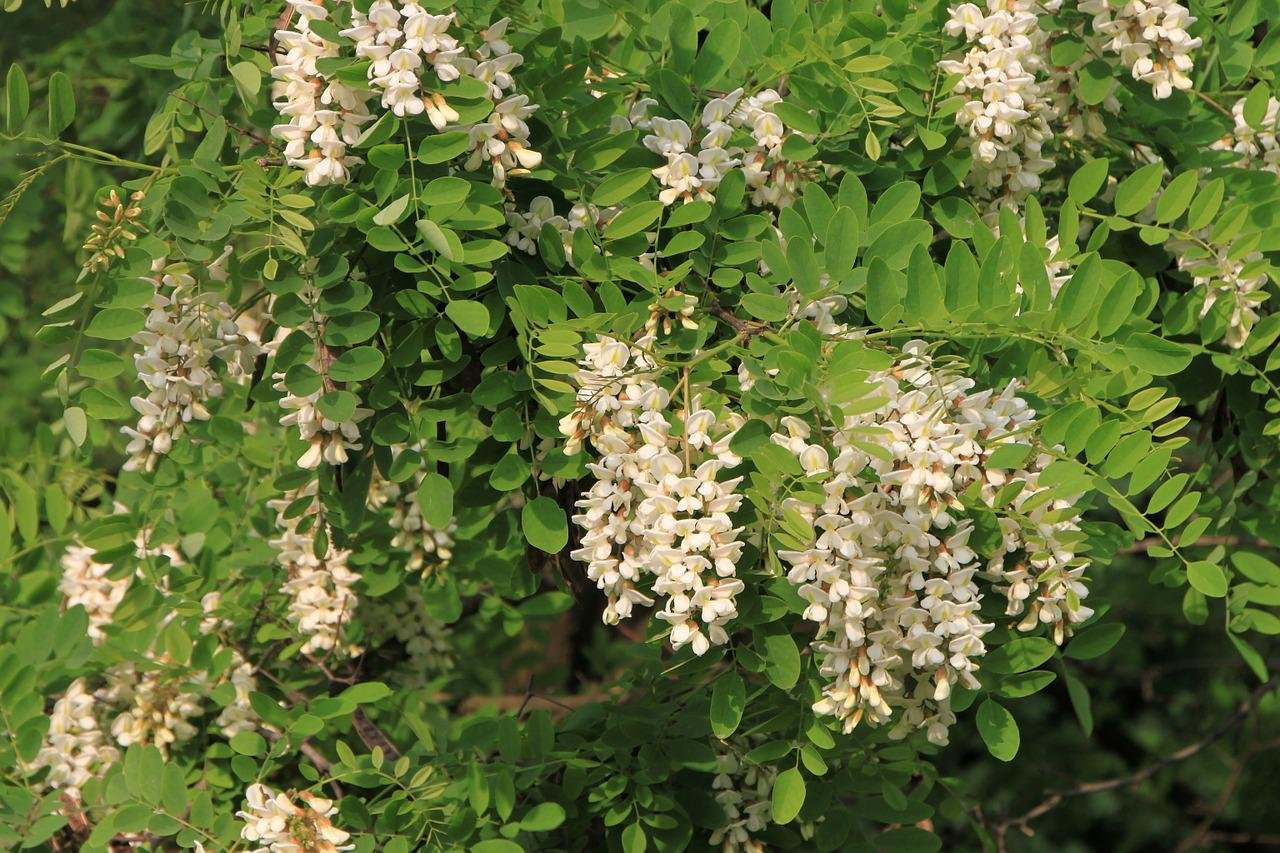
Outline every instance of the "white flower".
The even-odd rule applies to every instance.
[[[175,439],[183,435],[187,423],[211,418],[207,403],[222,396],[224,390],[219,374],[223,369],[229,377],[244,378],[251,374],[254,360],[261,350],[241,333],[234,320],[234,311],[215,290],[204,290],[185,264],[167,265],[163,258],[152,263],[158,274],[153,280],[156,288],[144,328],[131,339],[142,348],[134,358],[135,368],[146,393],[132,397],[131,404],[141,417],[135,426],[121,429],[131,439],[126,449],[129,456],[123,467],[127,470],[154,470],[159,457],[168,453]],[[216,282],[226,280],[225,263],[230,254],[231,246],[207,268],[207,279]]]
[[[1034,434],[1034,414],[1009,385],[1003,392],[973,392],[974,381],[933,363],[920,342],[911,342],[893,367],[870,376],[868,397],[884,399],[880,406],[819,433],[798,418],[784,417],[773,441],[796,455],[809,476],[819,477],[820,503],[788,497],[782,503],[812,524],[814,535],[800,550],[777,552],[800,596],[808,603],[804,617],[817,624],[815,648],[821,673],[829,680],[813,710],[842,719],[846,732],[860,723],[890,725],[893,738],[920,728],[933,743],[944,744],[954,719],[949,699],[956,683],[975,689],[978,661],[985,652],[984,635],[995,626],[980,619],[981,579],[1004,595],[1018,631],[1049,625],[1057,642],[1093,612],[1079,602],[1088,594],[1081,578],[1087,564],[1074,554],[1082,536],[1067,499],[1031,500],[1044,490],[1037,479],[1049,456],[1034,457],[1017,471],[987,470],[984,461],[999,445]],[[994,509],[998,488],[1013,481],[1024,484],[999,519],[1004,542],[984,563],[968,543],[973,523],[957,516],[961,494],[976,488],[979,499]],[[869,455],[857,446],[872,440],[888,455]]]
[[[1117,53],[1124,64],[1130,66],[1133,78],[1151,84],[1154,98],[1161,99],[1168,98],[1174,90],[1189,90],[1193,85],[1189,75],[1194,63],[1190,53],[1202,45],[1201,39],[1191,37],[1185,29],[1197,21],[1184,6],[1172,0],[1081,0],[1079,10],[1092,15],[1094,32],[1108,39],[1104,49]]]
[[[361,577],[346,566],[350,551],[336,548],[330,538],[323,556],[316,556],[316,535],[318,526],[324,525],[323,510],[318,498],[315,480],[301,489],[268,502],[269,506],[277,511],[278,537],[269,543],[277,550],[277,560],[286,571],[286,578],[280,590],[290,598],[288,618],[306,639],[300,650],[306,655],[316,652],[357,653],[358,648],[342,641],[343,630],[353,617],[358,602],[353,586]],[[301,513],[294,505],[300,503]]]
[[[49,729],[45,744],[36,757],[35,766],[49,768],[44,784],[77,796],[80,788],[91,779],[100,778],[107,768],[119,759],[119,751],[107,743],[98,719],[102,711],[99,701],[87,688],[83,679],[75,679],[57,700],[49,717]]]
[[[260,783],[252,783],[245,792],[247,810],[238,811],[237,815],[245,822],[240,838],[257,845],[252,853],[336,853],[354,849],[355,844],[346,844],[351,834],[334,826],[330,820],[338,811],[333,801],[303,791],[296,794],[303,804],[297,805],[287,793],[279,793]]]

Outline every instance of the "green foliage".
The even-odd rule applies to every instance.
[[[1280,59],[1275,3],[1193,3],[1194,90],[1155,99],[1071,1],[1042,16],[1046,73],[1062,87],[1033,187],[993,178],[948,61],[970,49],[942,3],[483,2],[459,8],[451,26],[472,65],[427,77],[405,116],[385,106],[378,65],[355,51],[358,2],[328,2],[323,20],[277,2],[25,4],[6,2],[0,220],[0,381],[11,396],[0,444],[0,847],[101,849],[127,835],[152,849],[237,849],[252,786],[335,801],[328,819],[361,851],[782,849],[861,850],[1163,848],[1222,824],[1226,838],[1268,834],[1270,688],[1280,626],[1280,493],[1274,477],[1280,428],[1280,317],[1275,308],[1274,71]],[[646,442],[612,413],[648,382],[662,399],[681,479],[695,480],[695,459],[741,457],[679,495],[691,507],[727,487],[737,548],[703,572],[711,588],[741,580],[720,641],[709,594],[688,607],[701,647],[651,575],[594,577],[590,525],[618,514],[605,555],[618,563],[645,536],[687,537],[629,515],[657,487],[626,466],[611,474],[609,441]],[[886,607],[891,577],[926,553],[910,596],[972,564],[982,651],[946,647],[878,670],[861,636],[844,660],[831,647]],[[920,540],[842,555],[889,567],[880,579],[818,582],[796,567],[874,495],[897,495],[878,512],[930,516]],[[305,75],[372,96],[333,112],[343,154],[331,159],[310,124],[292,154],[279,64],[303,29],[332,46]],[[911,467],[932,429],[1008,389],[1035,412],[971,422],[954,493]],[[94,771],[74,784],[58,777],[49,732],[79,695],[97,718]],[[972,381],[927,418],[889,421],[888,396]],[[683,120],[694,162],[682,184],[656,118]],[[627,371],[602,378],[588,353],[612,341],[626,349]],[[1249,721],[1210,750],[1179,751],[1219,720]],[[1051,792],[1114,777],[1108,798],[1072,796],[1033,812]],[[901,631],[969,618],[918,604]],[[690,426],[699,407],[733,427],[698,444]],[[839,450],[859,460],[851,485],[826,493]],[[502,41],[524,57],[508,81],[487,65]],[[152,417],[155,386],[201,389]],[[703,147],[718,99],[726,161]],[[1046,570],[1020,598],[1010,577]],[[916,475],[927,485],[912,505],[902,484]],[[790,450],[788,417],[811,432]],[[915,389],[910,352],[931,366]],[[852,685],[847,705],[829,701],[841,679]],[[601,490],[618,503],[592,516]]]

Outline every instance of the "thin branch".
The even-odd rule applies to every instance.
[[[276,147],[270,140],[251,130],[238,126],[222,115],[209,110],[192,100],[175,92],[169,92],[170,96],[193,107],[211,117],[220,120],[230,129],[238,134],[265,146],[272,154],[277,153]]]
[[[1247,537],[1231,536],[1205,536],[1190,544],[1197,547],[1221,545],[1229,547],[1236,547],[1243,546],[1267,549],[1276,549],[1280,547],[1264,539]],[[1146,553],[1153,547],[1163,546],[1167,543],[1157,537],[1147,537],[1117,551],[1118,554],[1135,554]]]
[[[709,311],[732,327],[746,341],[752,337],[769,331],[769,327],[765,324],[752,322],[741,319],[714,300],[709,307]]]
[[[1229,733],[1252,715],[1263,698],[1280,683],[1280,672],[1256,689],[1237,709],[1233,714],[1209,734],[1197,741],[1193,742],[1131,774],[1082,784],[1050,795],[1037,805],[1020,816],[995,823],[992,827],[998,850],[1006,850],[1005,837],[1009,829],[1017,828],[1027,835],[1033,834],[1029,824],[1060,805],[1067,799],[1137,785],[1154,776],[1166,767],[1191,758]]]

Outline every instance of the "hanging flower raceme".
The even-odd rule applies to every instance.
[[[675,649],[689,643],[697,655],[729,640],[725,627],[737,614],[735,598],[744,586],[734,573],[743,545],[730,517],[743,500],[735,490],[741,478],[722,479],[720,474],[742,461],[729,450],[729,440],[743,420],[688,387],[687,377],[679,384],[684,396],[673,406],[672,394],[658,381],[661,372],[647,352],[656,341],[651,335],[630,344],[606,337],[585,345],[578,380],[578,405],[560,423],[570,455],[588,443],[596,459],[587,465],[596,480],[577,505],[581,512],[572,519],[583,531],[581,546],[571,555],[587,565],[587,574],[609,598],[603,620],[610,625],[630,616],[634,607],[663,599],[657,617],[671,624],[670,640]]]
[[[274,107],[287,121],[272,127],[272,135],[285,141],[284,155],[289,164],[304,169],[306,184],[313,186],[347,183],[350,167],[364,161],[346,151],[357,141],[365,124],[373,119],[368,109],[366,93],[330,77],[319,69],[318,60],[340,57],[339,45],[312,31],[311,21],[328,20],[330,14],[324,4],[305,0],[288,0],[295,11],[292,28],[277,31],[274,38],[280,49],[274,57],[277,63],[272,69]]]
[[[973,156],[972,175],[976,190],[985,195],[1017,202],[1040,185],[1040,175],[1054,164],[1042,154],[1045,143],[1053,137],[1054,110],[1041,91],[1047,57],[1048,36],[1039,26],[1038,4],[1025,0],[986,0],[985,10],[970,2],[953,7],[944,29],[949,36],[963,36],[970,48],[961,59],[940,61],[939,69],[959,76],[953,90],[967,99],[956,115],[956,123],[970,135]]]
[[[1280,175],[1280,141],[1277,137],[1277,130],[1280,125],[1280,100],[1269,96],[1264,113],[1256,122],[1256,127],[1245,118],[1246,99],[1242,98],[1232,106],[1233,130],[1211,146],[1215,149],[1233,151],[1243,156],[1233,165],[1249,169],[1260,169]]]
[[[61,559],[62,575],[59,584],[65,607],[83,606],[88,618],[87,634],[96,645],[106,638],[103,629],[111,624],[116,610],[135,576],[144,579],[147,575],[140,566],[134,572],[115,577],[114,565],[95,561],[96,549],[74,543],[69,546]],[[176,548],[165,544],[154,546],[148,544],[150,533],[144,529],[134,538],[134,557],[139,561],[157,561],[161,557],[173,565],[182,565],[183,561]],[[126,509],[117,506],[117,513],[127,513]]]
[[[283,792],[279,793],[260,783],[254,783],[247,788],[245,793],[247,809],[236,813],[245,823],[240,838],[257,845],[252,853],[334,853],[354,849],[355,845],[345,843],[350,837],[349,833],[334,826],[330,820],[338,810],[333,802],[304,791],[296,795],[302,805],[295,803],[293,797]]]
[[[351,25],[339,34],[354,43],[351,58],[368,61],[368,89],[352,86],[325,72],[319,60],[343,58],[345,48],[318,35],[312,28],[312,21],[329,20],[330,12],[325,3],[289,0],[297,11],[292,28],[276,32],[278,64],[273,68],[275,107],[288,121],[272,128],[273,135],[285,141],[286,161],[305,170],[308,185],[342,184],[350,181],[350,168],[363,161],[347,153],[373,116],[371,102],[400,118],[425,116],[437,131],[464,130],[471,140],[466,168],[473,171],[488,163],[494,171],[493,184],[501,187],[509,176],[527,173],[541,162],[541,155],[529,148],[527,119],[537,109],[526,96],[511,94],[516,85],[513,73],[524,61],[505,39],[509,19],[503,18],[479,33],[479,45],[472,51],[448,30],[456,23],[456,12],[434,15],[412,0],[376,0],[365,10],[349,1]],[[477,123],[464,123],[442,88],[466,76],[480,83],[493,107],[487,120]]]
[[[423,518],[417,492],[428,471],[420,467],[406,483],[390,481],[376,472],[369,492],[368,507],[375,510],[391,507],[388,523],[395,532],[390,544],[409,555],[405,567],[409,571],[419,571],[429,574],[448,565],[455,542],[456,522],[452,518],[445,528],[434,527]],[[411,448],[401,444],[390,447],[394,458],[399,457],[406,449],[421,450],[421,444]]]
[[[153,470],[160,456],[167,454],[188,423],[211,418],[207,403],[224,395],[220,374],[241,378],[250,375],[260,348],[244,335],[234,321],[235,312],[213,285],[226,279],[225,263],[231,252],[231,247],[207,267],[203,284],[196,277],[197,269],[187,264],[169,264],[162,258],[153,263],[155,289],[144,329],[133,336],[133,341],[143,349],[134,357],[135,369],[147,393],[131,398],[131,405],[141,415],[136,426],[121,429],[131,439],[126,449],[129,456],[124,465],[125,470]]]
[[[286,570],[286,578],[280,590],[290,598],[288,617],[305,640],[300,650],[305,654],[325,652],[347,655],[359,651],[356,647],[343,641],[342,632],[354,615],[358,601],[352,585],[361,577],[347,567],[350,551],[334,547],[323,517],[323,508],[317,496],[317,488],[314,480],[307,485],[267,504],[277,512],[278,537],[269,543],[277,552],[277,561]],[[322,529],[326,544],[323,549],[318,548],[317,537]]]
[[[1079,11],[1093,15],[1092,25],[1095,32],[1107,40],[1104,48],[1119,55],[1122,63],[1130,67],[1133,79],[1150,83],[1155,99],[1169,98],[1174,90],[1189,90],[1193,86],[1189,75],[1193,67],[1192,51],[1200,47],[1203,40],[1189,35],[1186,28],[1195,23],[1187,8],[1172,0],[1080,0]]]
[[[1002,597],[1018,631],[1046,626],[1058,644],[1093,611],[1079,603],[1088,594],[1082,578],[1087,564],[1075,554],[1082,537],[1070,499],[1041,496],[1040,473],[1052,458],[1027,444],[1028,460],[1011,469],[990,467],[986,461],[997,448],[1030,442],[1036,428],[1034,413],[1009,385],[1003,392],[971,392],[975,382],[931,360],[921,342],[912,342],[891,368],[871,375],[872,400],[884,400],[874,411],[848,416],[835,428],[818,431],[798,418],[786,417],[772,440],[795,455],[816,492],[787,498],[782,506],[799,514],[814,531],[803,548],[778,552],[789,568],[788,578],[808,604],[804,617],[818,625],[814,647],[822,674],[830,680],[814,710],[841,719],[847,732],[863,720],[872,725],[890,724],[895,738],[923,728],[932,742],[944,744],[954,719],[949,698],[956,683],[976,689],[978,661],[985,652],[983,638],[994,626],[978,616],[984,581]],[[991,555],[979,555],[969,543],[975,528],[961,497],[972,488],[985,508],[996,509],[1002,544]]]
[[[1197,235],[1199,240],[1173,240],[1167,245],[1177,259],[1178,268],[1191,276],[1193,286],[1203,291],[1204,297],[1199,316],[1204,317],[1219,304],[1227,305],[1226,329],[1223,338],[1228,345],[1237,349],[1243,346],[1259,317],[1258,309],[1268,297],[1266,286],[1269,280],[1270,265],[1259,251],[1238,253],[1232,243],[1220,244],[1212,242],[1212,229],[1205,229]]]
[[[125,708],[114,719],[111,726],[112,735],[120,746],[126,747],[133,744],[154,745],[166,756],[171,744],[192,739],[198,728],[190,721],[203,714],[202,702],[207,676],[200,672],[189,674],[171,667],[166,656],[157,657],[149,654],[150,662],[144,669],[127,662],[107,671],[107,682],[100,694],[107,703]]]
[[[119,750],[107,743],[100,721],[103,710],[102,702],[87,688],[83,679],[75,679],[57,700],[49,717],[49,730],[44,746],[36,757],[35,768],[48,768],[45,785],[77,795],[81,787],[90,780],[101,776],[107,768],[119,759]]]
[[[636,102],[641,108],[632,107],[625,123],[644,127],[651,132],[643,140],[645,146],[666,159],[666,164],[653,170],[653,174],[664,188],[658,198],[665,204],[713,199],[715,191],[726,174],[735,169],[742,169],[754,205],[778,208],[787,207],[795,200],[812,167],[783,158],[782,147],[793,134],[809,143],[814,137],[787,128],[775,108],[784,100],[776,90],[766,89],[754,95],[744,97],[744,90],[740,88],[706,103],[696,128],[692,128],[683,120],[643,116],[650,104],[648,99]]]
[[[108,269],[116,259],[125,258],[125,245],[138,239],[139,235],[147,230],[141,219],[141,203],[145,197],[143,190],[137,190],[129,194],[127,201],[122,199],[116,190],[112,189],[108,195],[99,203],[100,207],[95,216],[99,221],[91,226],[91,234],[82,248],[92,253],[82,267],[89,272],[96,272]]]

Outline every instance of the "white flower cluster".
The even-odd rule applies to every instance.
[[[347,183],[350,168],[363,160],[347,153],[347,148],[357,141],[365,124],[373,119],[368,107],[368,94],[330,77],[319,70],[317,60],[340,57],[339,46],[311,30],[310,22],[329,19],[324,3],[308,0],[287,0],[296,13],[293,28],[275,31],[275,39],[280,51],[273,58],[279,63],[272,68],[274,108],[288,121],[272,127],[272,135],[285,141],[284,153],[288,163],[304,170],[306,184],[313,186]]]
[[[327,392],[333,390],[332,383],[328,381],[324,362],[326,358],[322,345],[316,340],[316,353],[309,365],[322,377],[321,383],[309,394],[297,394],[290,390],[286,382],[286,374],[281,372],[273,373],[274,389],[283,393],[278,403],[287,413],[278,420],[282,426],[297,426],[301,438],[310,445],[297,462],[300,468],[315,469],[323,463],[339,466],[348,460],[348,450],[361,450],[359,424],[372,414],[371,410],[358,405],[346,420],[339,421],[328,418],[320,409],[320,399]]]
[[[774,109],[783,99],[777,91],[768,89],[744,98],[744,90],[739,88],[721,97],[711,99],[704,108],[696,131],[683,120],[657,117],[648,120],[649,134],[642,139],[645,146],[666,159],[666,164],[652,171],[664,188],[658,197],[666,205],[698,199],[711,200],[722,178],[735,168],[742,168],[754,205],[784,208],[795,200],[805,176],[804,170],[781,157],[782,146],[792,133],[810,141],[812,137],[788,129]],[[735,133],[743,130],[751,142],[745,146],[734,144]]]
[[[1193,86],[1189,74],[1193,66],[1191,52],[1201,46],[1201,39],[1191,37],[1186,29],[1197,20],[1189,14],[1188,9],[1174,0],[1081,0],[1078,7],[1081,12],[1093,15],[1093,30],[1106,39],[1105,48],[1119,55],[1122,63],[1130,67],[1133,78],[1150,84],[1155,99],[1169,98],[1174,89],[1188,90]]]
[[[107,743],[98,719],[100,709],[97,697],[88,690],[83,679],[75,679],[55,704],[49,719],[49,732],[44,746],[36,757],[35,767],[47,767],[49,772],[44,782],[50,787],[78,795],[80,788],[91,779],[100,778],[107,768],[119,759],[119,750]]]
[[[405,568],[410,571],[429,573],[447,566],[452,557],[457,525],[453,519],[444,529],[433,527],[423,518],[416,491],[428,472],[423,469],[416,472],[409,483],[403,484],[390,481],[375,473],[368,500],[369,508],[378,510],[390,505],[392,510],[387,522],[395,532],[391,541],[392,546],[409,554]],[[406,449],[406,445],[393,445],[391,449],[393,456],[398,456]]]
[[[1234,165],[1248,169],[1256,169],[1280,174],[1280,141],[1277,137],[1277,130],[1280,125],[1280,100],[1270,97],[1259,127],[1255,128],[1244,118],[1245,99],[1238,100],[1232,107],[1234,122],[1233,131],[1211,146],[1217,150],[1231,150],[1243,156]]]
[[[428,613],[419,586],[405,586],[403,597],[395,599],[383,598],[363,600],[361,606],[362,621],[371,635],[371,644],[392,638],[404,646],[408,658],[406,669],[415,678],[427,678],[450,671],[454,665],[450,630],[445,624]]]
[[[352,585],[361,577],[347,567],[350,551],[336,548],[330,539],[323,557],[316,555],[316,530],[325,523],[314,480],[304,487],[267,503],[277,511],[277,526],[281,535],[269,542],[277,551],[277,561],[288,573],[281,590],[290,598],[289,619],[306,638],[301,650],[305,655],[320,651],[347,654],[356,653],[355,647],[343,642],[342,632],[353,617],[358,601]],[[298,500],[307,502],[301,512],[289,510]]]
[[[203,289],[187,264],[168,265],[163,258],[153,262],[155,290],[144,328],[133,336],[133,341],[143,348],[134,358],[137,374],[147,393],[132,397],[131,404],[140,416],[136,427],[123,427],[122,432],[130,437],[124,470],[153,470],[160,456],[168,453],[174,440],[182,435],[186,423],[211,418],[206,402],[221,397],[224,391],[214,359],[222,360],[230,376],[248,376],[260,349],[241,333],[234,319],[234,310],[215,289]],[[229,245],[221,256],[207,268],[208,279],[215,282],[226,280],[224,264],[232,249]]]
[[[725,853],[763,853],[768,849],[765,843],[753,837],[772,823],[772,792],[777,776],[776,768],[767,765],[761,766],[744,760],[735,749],[718,752],[716,759],[716,770],[712,785],[715,799],[724,811],[727,823],[711,832],[710,843]]]
[[[777,554],[791,567],[787,577],[809,604],[804,617],[819,625],[814,645],[821,673],[830,680],[813,710],[840,718],[848,732],[864,719],[872,726],[894,722],[891,737],[924,728],[930,741],[942,745],[955,718],[948,701],[955,683],[977,688],[977,660],[986,652],[982,637],[994,626],[979,619],[979,575],[1007,599],[1006,612],[1023,632],[1047,624],[1057,643],[1093,612],[1079,602],[1088,594],[1081,578],[1087,565],[1074,553],[1081,536],[1070,500],[1040,498],[1039,472],[1051,459],[1037,453],[1015,470],[988,468],[985,461],[998,447],[1030,438],[1036,427],[1034,413],[1009,385],[1003,392],[971,392],[975,382],[933,362],[921,342],[911,342],[893,368],[871,375],[883,404],[873,411],[846,417],[838,429],[815,435],[804,421],[788,416],[772,440],[793,453],[820,492],[786,498],[782,507],[796,510],[813,528],[813,538],[800,549]],[[981,501],[994,509],[998,491],[1015,483],[1022,487],[998,513],[1003,545],[983,563],[968,543],[974,524],[964,517],[960,495],[973,486]]]
[[[287,793],[278,793],[260,783],[253,783],[245,791],[247,809],[236,813],[245,823],[240,838],[256,845],[250,853],[336,853],[354,849],[355,844],[346,844],[351,834],[334,826],[330,820],[338,811],[333,801],[303,791],[296,794],[303,804],[297,805]]]
[[[1207,230],[1201,234],[1204,244],[1180,240],[1169,242],[1169,248],[1176,255],[1178,268],[1191,275],[1193,286],[1204,289],[1204,300],[1200,314],[1202,318],[1221,300],[1230,306],[1230,314],[1224,340],[1232,348],[1242,348],[1259,317],[1258,306],[1267,299],[1266,286],[1269,280],[1267,272],[1269,266],[1261,253],[1254,251],[1237,258],[1233,253],[1231,244],[1221,245],[1209,242],[1211,234]]]
[[[152,744],[167,756],[169,746],[176,742],[188,740],[198,731],[190,721],[203,713],[202,700],[207,678],[203,672],[186,679],[178,671],[170,671],[167,657],[148,655],[156,666],[141,671],[132,663],[124,663],[107,671],[107,685],[101,693],[103,700],[113,705],[126,706],[112,721],[111,732],[117,743],[126,747],[132,744]]]
[[[263,724],[250,702],[250,693],[258,689],[254,672],[254,668],[235,651],[232,668],[227,678],[234,691],[233,700],[223,708],[216,720],[225,738],[230,739],[240,732],[255,731]]]
[[[950,9],[951,16],[944,27],[947,35],[962,36],[971,47],[962,59],[940,61],[940,70],[960,76],[953,91],[968,98],[956,117],[957,124],[969,133],[973,157],[972,174],[979,190],[994,196],[1003,195],[1015,202],[1040,187],[1040,174],[1054,165],[1043,155],[1043,147],[1052,137],[1052,111],[1038,78],[1047,63],[1047,34],[1040,28],[1036,4],[1030,0],[986,0],[985,10],[972,3],[963,3]]]
[[[609,598],[603,620],[610,625],[630,616],[635,604],[652,605],[656,596],[665,599],[657,617],[671,624],[670,642],[675,649],[689,643],[698,656],[729,639],[724,626],[737,615],[735,596],[744,588],[734,571],[743,546],[728,514],[738,510],[743,497],[734,491],[741,479],[717,480],[721,471],[742,461],[729,450],[729,441],[742,422],[742,417],[703,405],[702,397],[685,387],[685,404],[671,412],[672,394],[659,383],[655,362],[645,353],[655,340],[651,335],[630,344],[606,337],[585,345],[577,380],[579,405],[559,423],[567,441],[565,453],[576,453],[587,439],[598,458],[587,466],[597,480],[577,505],[581,512],[572,519],[583,531],[581,545],[571,556],[587,565],[587,574]]]
[[[276,39],[284,51],[274,69],[276,108],[290,122],[273,127],[273,135],[285,140],[288,163],[305,169],[307,184],[318,186],[349,181],[349,167],[362,161],[346,152],[360,137],[363,125],[373,119],[368,103],[372,99],[398,117],[426,116],[437,130],[466,130],[471,140],[466,168],[473,171],[486,162],[492,166],[495,186],[503,185],[507,176],[527,173],[541,163],[541,155],[528,147],[529,129],[525,121],[537,109],[526,96],[509,94],[515,87],[513,72],[523,63],[523,57],[512,50],[505,37],[509,19],[504,18],[480,33],[481,45],[470,54],[449,31],[457,13],[431,14],[413,0],[375,0],[365,13],[351,3],[351,26],[339,33],[354,43],[354,57],[369,61],[368,91],[347,85],[320,71],[316,60],[342,57],[341,47],[312,32],[311,21],[328,19],[329,11],[321,1],[288,0],[298,13],[294,29],[277,32]],[[494,109],[484,122],[460,125],[460,115],[439,89],[465,75],[482,83]]]
[[[74,543],[69,545],[61,560],[62,575],[59,582],[59,590],[64,595],[64,607],[83,606],[88,618],[87,634],[96,645],[105,638],[103,628],[111,624],[115,611],[127,591],[133,577],[143,577],[141,569],[117,578],[109,577],[114,565],[95,561],[96,549]],[[150,532],[144,530],[135,537],[135,556],[139,561],[163,557],[174,565],[181,565],[183,561],[176,549],[169,545],[151,547],[146,543]],[[125,512],[124,508],[116,508],[120,512]]]

